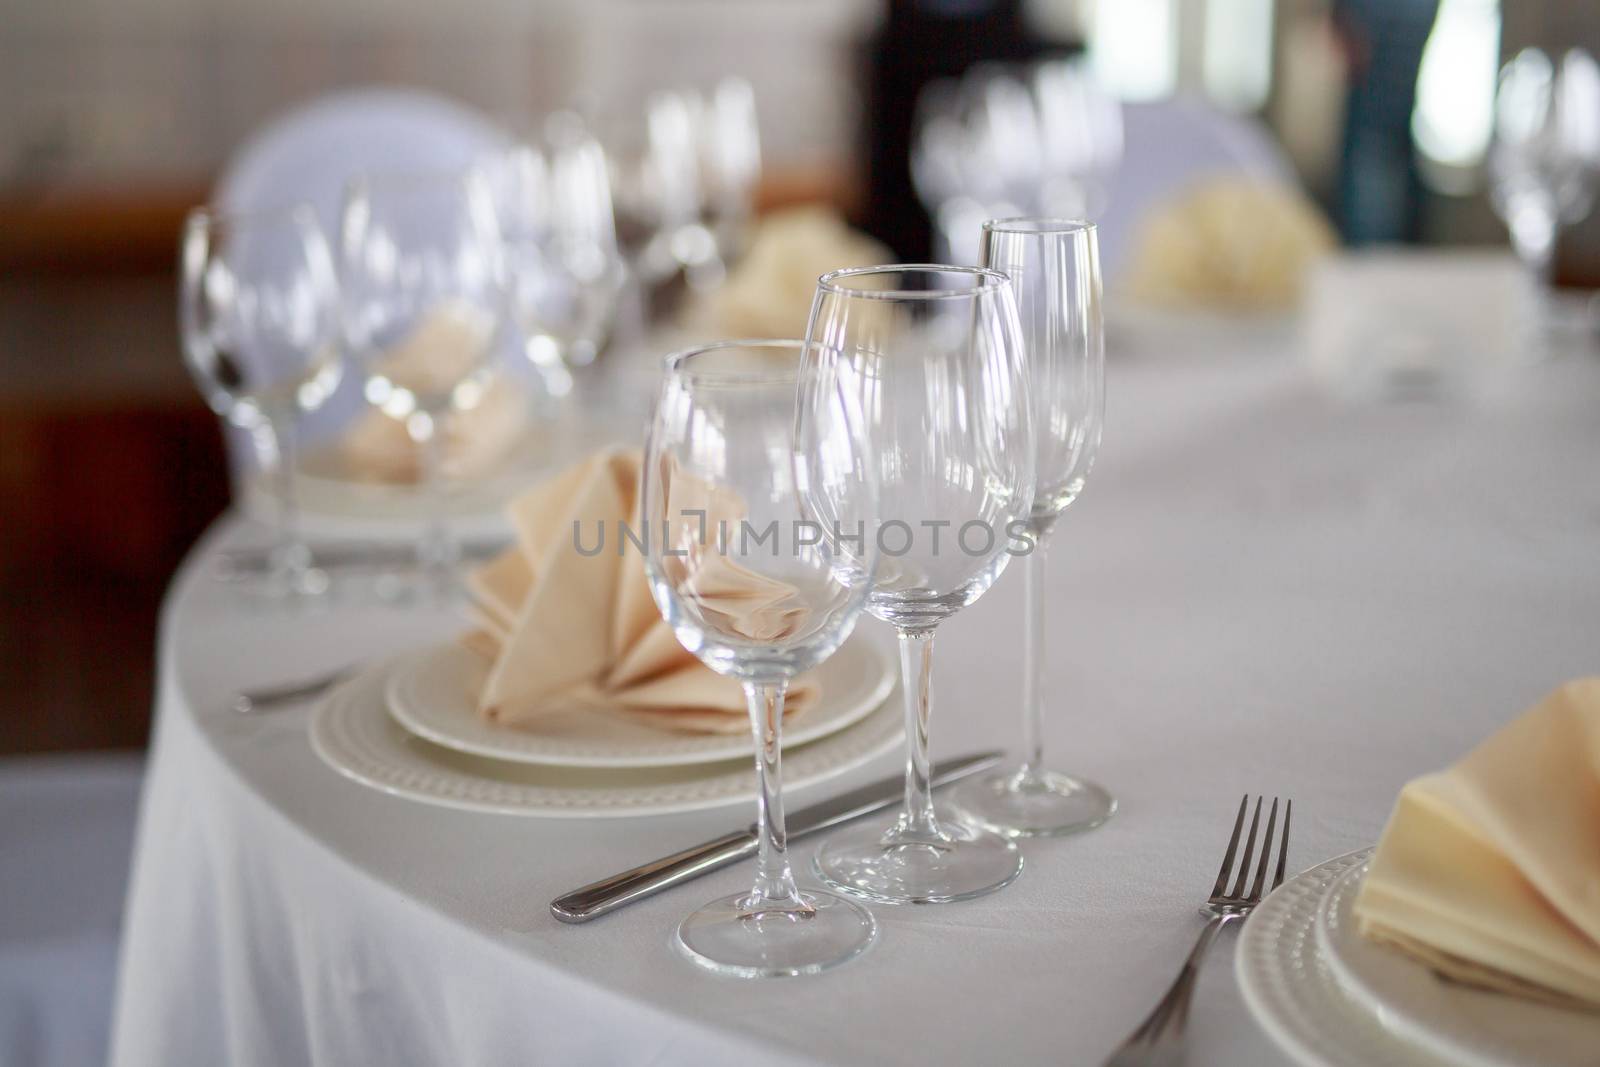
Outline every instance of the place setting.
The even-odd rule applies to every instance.
[[[817,277],[804,337],[704,341],[663,358],[643,442],[618,437],[562,466],[532,465],[502,506],[505,538],[464,558],[440,510],[417,531],[419,568],[460,622],[453,636],[373,665],[237,701],[242,714],[313,698],[308,739],[319,760],[348,779],[401,799],[500,817],[632,819],[753,804],[755,817],[701,843],[662,840],[661,853],[551,897],[549,915],[577,926],[731,864],[753,860],[753,887],[694,909],[669,934],[678,957],[715,976],[754,979],[816,975],[868,953],[883,935],[874,908],[955,904],[1004,890],[1027,872],[1026,853],[1099,826],[1118,812],[1111,791],[1045,761],[1046,551],[1097,465],[1105,413],[1104,320],[1096,226],[1080,220],[1027,216],[986,220],[977,234],[980,266],[896,264],[835,269]],[[1169,990],[1104,1062],[1115,1067],[1171,1062],[1184,1054],[1202,961],[1235,925],[1238,986],[1261,1027],[1296,1061],[1328,1067],[1368,1063],[1579,1064],[1593,1061],[1600,968],[1582,808],[1595,785],[1600,690],[1579,681],[1501,732],[1454,769],[1407,786],[1380,845],[1302,868],[1290,831],[1309,816],[1287,795],[1240,800],[1196,943]],[[929,759],[938,627],[984,595],[1018,556],[1023,575],[1020,756],[971,752],[935,765]],[[482,385],[490,334],[515,325],[469,309],[453,291],[409,307],[404,328],[354,361],[375,406],[415,404],[407,418],[437,419]],[[494,231],[493,198],[474,199],[473,174],[398,186],[400,198],[442,195],[461,212],[442,232]],[[905,779],[884,778],[786,812],[783,789],[818,787],[903,750]],[[440,471],[438,428],[422,427],[411,440],[425,451],[423,487]],[[371,207],[356,192],[343,239],[359,251]],[[387,321],[394,295],[373,288],[361,329]],[[334,373],[308,360],[294,389],[301,399]],[[318,277],[332,260],[308,237],[296,255]],[[791,859],[790,841],[816,836],[808,864]],[[483,264],[502,264],[492,237],[479,246]],[[1551,746],[1564,730],[1576,747],[1564,755]]]

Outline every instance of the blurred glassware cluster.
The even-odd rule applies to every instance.
[[[742,251],[761,167],[760,137],[753,88],[741,78],[724,78],[708,93],[680,88],[652,94],[642,114],[632,114],[601,123],[622,246],[642,285],[653,288],[681,276],[696,289],[709,289],[722,281],[730,264]]]
[[[1086,64],[1076,59],[1054,59],[1023,67],[987,64],[975,67],[960,79],[930,82],[919,96],[914,124],[911,169],[915,190],[935,222],[935,259],[958,263],[976,263],[981,225],[986,219],[1024,215],[1084,219],[1097,219],[1106,205],[1112,180],[1123,158],[1122,106],[1096,84]]]
[[[635,120],[638,138],[607,140],[574,111],[550,115],[534,136],[476,153],[467,165],[427,171],[412,166],[350,168],[336,222],[305,203],[275,211],[197,209],[185,229],[179,298],[185,360],[218,415],[248,433],[258,469],[271,476],[280,535],[265,589],[273,595],[318,594],[328,586],[297,529],[296,446],[306,414],[321,408],[343,374],[360,385],[360,414],[339,428],[345,439],[371,432],[370,420],[402,427],[417,456],[417,480],[430,497],[430,523],[417,539],[419,564],[441,590],[451,585],[459,552],[447,524],[448,438],[470,447],[473,436],[511,441],[520,435],[469,425],[479,412],[496,409],[483,423],[503,423],[504,397],[531,376],[543,401],[518,402],[518,426],[574,390],[574,371],[593,363],[614,332],[631,279],[646,298],[680,277],[698,289],[718,285],[745,245],[761,160],[753,89],[741,79],[725,79],[706,93],[686,89],[656,93]]]

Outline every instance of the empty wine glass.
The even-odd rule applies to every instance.
[[[446,516],[442,421],[451,411],[475,408],[506,316],[502,247],[489,183],[480,168],[460,172],[367,175],[355,180],[348,190],[341,219],[340,256],[344,339],[348,355],[364,374],[367,401],[402,423],[419,451],[420,484],[432,500],[428,524],[418,544],[418,561],[437,590],[452,589],[459,552]]]
[[[705,222],[717,241],[719,260],[730,265],[742,252],[753,204],[754,188],[760,176],[761,162],[759,127],[753,87],[742,78],[730,77],[722,79],[705,98],[698,114],[699,165]]]
[[[1115,801],[1101,786],[1044,768],[1043,755],[1044,571],[1047,539],[1057,519],[1081,493],[1099,451],[1104,411],[1104,356],[1101,287],[1095,226],[1083,222],[1043,218],[993,220],[983,225],[982,264],[1009,275],[1016,289],[1032,408],[1035,449],[1035,490],[1027,527],[1036,547],[1026,558],[1023,718],[1024,746],[1021,764],[984,775],[963,785],[953,797],[954,806],[972,821],[1011,836],[1065,834],[1098,826],[1115,811]]]
[[[1494,135],[1489,154],[1491,202],[1508,227],[1517,254],[1541,279],[1547,274],[1559,227],[1581,220],[1591,211],[1600,177],[1600,68],[1588,53],[1578,48],[1567,51],[1558,69],[1543,51],[1531,47],[1520,52],[1501,70],[1495,105]]]
[[[336,388],[342,371],[338,353],[338,293],[332,256],[312,209],[302,206],[277,211],[222,215],[203,208],[190,213],[183,231],[180,253],[180,329],[187,366],[210,407],[254,439],[264,468],[273,474],[279,509],[278,542],[271,553],[265,591],[275,594],[315,595],[327,589],[327,575],[316,568],[298,527],[296,434],[302,413],[319,407]]]
[[[618,248],[604,152],[575,115],[558,113],[547,121],[544,142],[520,146],[489,164],[495,192],[496,211],[507,258],[508,286],[527,356],[540,373],[551,396],[567,395],[572,386],[569,368],[591,364],[610,334],[626,274]]]
[[[675,943],[693,962],[719,973],[756,978],[813,973],[846,961],[872,945],[876,930],[873,917],[861,906],[828,893],[798,890],[788,861],[781,789],[780,737],[786,690],[793,677],[824,662],[852,632],[872,579],[877,550],[870,540],[849,533],[877,511],[859,418],[847,407],[854,391],[840,386],[840,367],[802,361],[803,342],[734,340],[681,352],[668,359],[645,453],[640,505],[646,540],[645,566],[654,600],[680,641],[710,668],[743,683],[755,740],[759,842],[756,879],[751,892],[715,900],[681,922]]]
[[[930,791],[928,756],[933,638],[938,624],[978,598],[999,577],[1013,550],[1021,550],[1034,487],[1031,415],[1011,281],[998,272],[976,268],[916,265],[861,268],[833,272],[820,278],[808,330],[812,359],[834,359],[853,370],[845,381],[859,389],[869,451],[879,490],[878,522],[873,532],[882,557],[866,611],[896,627],[900,651],[908,752],[905,808],[891,824],[845,830],[826,841],[816,855],[816,869],[827,884],[886,904],[954,901],[999,889],[1017,877],[1023,861],[1013,841],[987,830],[961,825],[936,814]]]

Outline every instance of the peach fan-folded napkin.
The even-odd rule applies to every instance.
[[[1569,682],[1496,733],[1449,770],[1416,779],[1403,789],[1354,907],[1363,935],[1398,947],[1446,975],[1477,986],[1600,1011],[1600,677]]]
[[[640,535],[637,501],[641,457],[637,450],[605,449],[514,500],[510,508],[517,545],[468,576],[479,625],[465,640],[493,661],[477,705],[485,720],[508,726],[526,725],[558,710],[585,707],[616,710],[671,731],[731,733],[748,728],[741,684],[710,670],[682,646],[660,614],[651,595],[639,549],[623,536],[623,526]],[[711,551],[692,557],[691,585],[705,612],[721,619],[725,627],[757,640],[781,635],[794,589],[753,573]],[[819,697],[816,684],[802,680],[789,687],[785,716],[804,711]],[[679,509],[711,505],[711,527],[729,502],[702,484],[698,499],[671,503]],[[680,477],[674,488],[698,484]]]

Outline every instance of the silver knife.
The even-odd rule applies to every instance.
[[[550,904],[551,913],[560,921],[573,924],[586,922],[623,906],[755,854],[758,846],[757,828],[753,825],[620,873],[555,898]],[[787,837],[792,840],[844,823],[857,817],[890,807],[903,797],[903,775],[883,779],[793,813],[787,820]],[[989,751],[940,762],[930,777],[933,787],[947,785],[998,764],[1003,753]]]
[[[413,565],[417,559],[415,546],[408,542],[380,542],[353,541],[316,543],[309,546],[315,566],[332,570],[402,568]],[[272,565],[271,551],[262,548],[240,547],[225,549],[219,555],[217,573],[224,580],[240,580],[259,576],[268,572]],[[502,552],[511,543],[506,539],[464,540],[459,546],[461,560],[471,563],[483,562]]]

